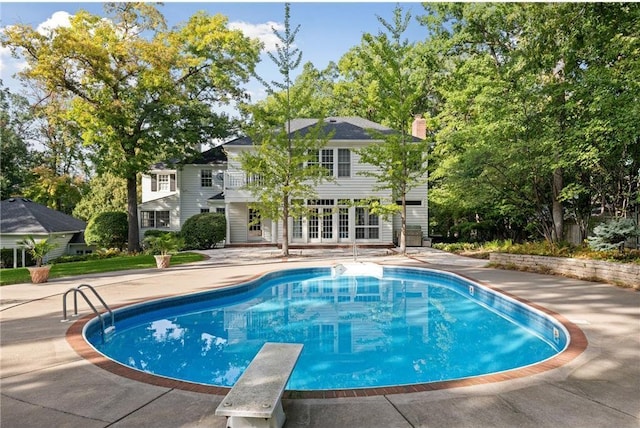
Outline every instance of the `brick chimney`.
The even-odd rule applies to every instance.
[[[416,115],[414,120],[412,124],[412,136],[422,139],[426,139],[426,119],[421,117],[421,115]]]

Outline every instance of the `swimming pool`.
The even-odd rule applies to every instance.
[[[297,390],[350,389],[416,384],[463,378],[504,371],[533,364],[553,357],[568,346],[568,333],[558,321],[530,307],[452,273],[419,268],[392,267],[369,264],[346,264],[332,267],[292,269],[270,273],[260,278],[234,287],[155,301],[116,310],[116,332],[103,340],[99,321],[94,320],[85,326],[84,335],[96,350],[110,358],[132,368],[165,377],[209,385],[232,386],[265,341],[304,343],[305,347],[287,388]]]

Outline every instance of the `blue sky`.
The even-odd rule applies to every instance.
[[[367,32],[375,34],[382,28],[375,15],[391,20],[393,10],[397,3],[387,2],[357,2],[351,3],[329,2],[319,3],[291,2],[291,24],[301,26],[296,41],[296,46],[303,51],[303,63],[310,61],[319,69],[325,68],[330,61],[336,61],[352,47],[360,44],[362,35]],[[284,12],[284,3],[223,2],[166,2],[160,9],[170,27],[184,22],[197,11],[203,10],[211,14],[220,13],[228,17],[231,24],[243,29],[247,35],[259,37],[269,45],[270,29],[273,25],[282,25]],[[72,15],[78,10],[83,9],[98,15],[104,14],[101,2],[34,3],[26,2],[0,2],[0,27],[19,23],[28,24],[36,28],[47,21],[58,22],[65,17],[65,13]],[[12,59],[6,49],[1,49],[0,54],[0,75],[4,84],[14,92],[19,92],[19,85],[10,77],[20,66],[19,61]],[[414,17],[425,14],[420,3],[399,3],[405,11],[410,11],[413,17],[406,35],[411,41],[425,40],[428,30],[418,24]],[[262,55],[263,60],[257,67],[258,74],[269,81],[278,78],[275,68],[266,55]],[[264,91],[258,82],[251,82],[247,88],[255,100],[264,97]]]
[[[310,61],[319,69],[325,68],[330,61],[336,61],[352,47],[360,44],[363,33],[376,33],[382,28],[375,15],[391,21],[396,3],[386,2],[361,2],[347,3],[333,2],[321,3],[291,2],[291,24],[301,26],[296,41],[297,47],[302,51],[303,63]],[[273,46],[271,27],[281,25],[284,18],[284,3],[222,2],[168,2],[159,7],[170,27],[184,22],[197,11],[203,10],[210,14],[220,13],[228,17],[230,23],[242,29],[247,35],[260,38],[269,46]],[[101,2],[29,3],[16,2],[12,3],[0,2],[0,27],[19,23],[31,25],[36,28],[46,22],[58,24],[67,14],[71,15],[81,9],[100,15],[104,14]],[[20,86],[11,76],[20,68],[20,61],[11,58],[7,49],[1,49],[0,54],[0,75],[4,84],[14,92],[20,92]],[[425,13],[420,3],[399,3],[405,11],[410,11],[413,17],[406,35],[412,41],[425,40],[427,30],[416,22],[415,17]],[[278,78],[276,70],[269,58],[264,54],[257,70],[259,75],[269,81]],[[258,82],[251,82],[247,87],[254,100],[264,97],[263,89]]]

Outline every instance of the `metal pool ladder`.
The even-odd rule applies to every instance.
[[[77,295],[80,294],[93,311],[98,317],[101,323],[103,341],[105,336],[115,331],[115,324],[113,312],[102,298],[92,286],[88,284],[82,284],[76,287],[68,289],[63,296],[63,318],[60,322],[66,322],[70,320],[67,317],[67,295],[73,291],[74,303],[74,317],[78,317],[78,312]],[[107,328],[103,315],[96,308],[83,290],[81,288],[86,288],[92,291],[95,297],[98,299],[109,314],[111,319],[111,325]]]

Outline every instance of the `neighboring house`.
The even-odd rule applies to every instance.
[[[206,211],[225,212],[227,222],[226,245],[258,243],[278,244],[282,238],[282,221],[277,222],[266,219],[255,222],[257,213],[248,206],[255,201],[250,192],[242,188],[248,179],[238,160],[239,153],[253,148],[253,143],[247,136],[227,142],[222,146],[203,153],[201,159],[184,164],[179,168],[167,168],[165,164],[155,166],[142,180],[142,203],[139,207],[141,238],[146,229],[178,230],[188,217]],[[318,154],[319,162],[331,171],[335,181],[319,184],[316,189],[316,197],[305,201],[311,213],[307,218],[289,219],[290,243],[294,245],[346,244],[393,245],[401,227],[400,214],[388,220],[373,214],[365,207],[354,206],[354,202],[368,198],[391,199],[389,190],[373,191],[377,184],[375,178],[363,176],[359,172],[373,169],[372,165],[360,163],[356,150],[368,145],[382,143],[370,135],[369,129],[387,134],[394,131],[379,124],[358,117],[337,117],[325,119],[324,132],[333,133],[331,140]],[[421,228],[417,246],[421,244],[421,234],[426,234],[428,222],[427,183],[409,191],[407,198],[407,225]],[[292,122],[291,131],[303,134],[317,123],[317,119],[297,119]],[[414,141],[425,137],[425,119],[417,119],[413,127]]]
[[[83,234],[86,227],[85,222],[63,213],[56,211],[25,198],[16,197],[7,199],[0,202],[0,248],[13,250],[13,267],[17,267],[19,258],[21,262],[21,266],[25,266],[25,250],[17,243],[29,237],[33,237],[36,241],[49,238],[58,246],[47,255],[45,262],[66,254],[82,254],[92,252],[92,248],[86,245]]]

